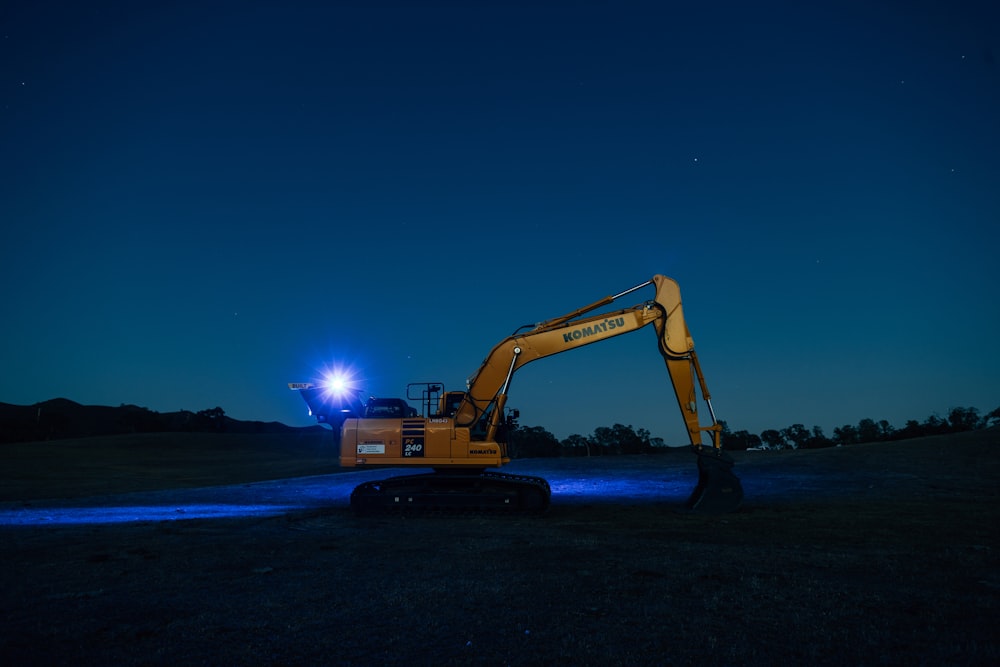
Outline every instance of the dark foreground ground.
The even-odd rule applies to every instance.
[[[694,460],[690,455],[517,461],[508,468],[547,477],[554,487],[553,507],[538,517],[455,516],[354,518],[346,507],[349,489],[372,473],[319,474],[337,470],[333,458],[318,442],[296,441],[279,450],[265,436],[172,441],[126,438],[0,447],[0,663],[12,665],[465,665],[745,665],[749,664],[994,665],[1000,661],[1000,557],[1000,433],[989,431],[903,442],[814,451],[740,454],[738,469],[748,495],[742,510],[722,517],[689,516],[674,512],[694,485]]]

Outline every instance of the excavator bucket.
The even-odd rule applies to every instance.
[[[698,458],[699,479],[696,487],[687,501],[685,507],[686,512],[711,514],[733,512],[739,508],[743,499],[743,492],[741,482],[732,471],[734,463],[730,456],[721,451],[710,448],[693,448]]]

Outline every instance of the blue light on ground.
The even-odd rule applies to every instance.
[[[363,482],[404,474],[417,474],[428,469],[374,469],[239,485],[122,494],[74,499],[0,503],[0,527],[139,523],[201,519],[263,518],[304,510],[348,509],[351,490]],[[515,461],[501,471],[544,477],[551,485],[553,506],[603,503],[616,504],[652,503],[681,506],[696,486],[698,474],[693,460],[685,457],[675,458],[610,457],[606,460],[568,459],[528,459]],[[764,471],[750,461],[736,467],[749,503],[797,502],[804,498],[849,494],[859,496],[874,492],[865,476],[822,474],[771,465]],[[881,476],[878,488],[913,483],[909,476]]]
[[[582,478],[567,477],[549,478],[549,482],[554,501],[562,502],[606,500],[661,500],[668,503],[672,500],[683,501],[694,487],[694,480],[653,481],[633,476],[620,477]]]
[[[211,519],[256,516],[264,517],[280,514],[295,508],[290,506],[270,505],[196,504],[189,504],[174,507],[133,505],[98,507],[33,507],[4,511],[0,516],[1,526],[83,525],[154,522],[188,519]]]
[[[362,482],[403,474],[415,474],[429,470],[374,469],[354,472],[237,485],[123,494],[74,499],[0,503],[0,526],[99,525],[205,519],[223,519],[276,516],[294,511],[347,508],[352,489]],[[665,476],[663,470],[638,472],[630,469],[579,469],[579,462],[527,460],[514,462],[503,470],[541,476],[550,482],[554,503],[569,504],[604,502],[649,502],[682,503],[693,487],[696,477],[693,468],[685,474]]]
[[[222,519],[275,516],[295,511],[348,506],[350,491],[360,482],[378,477],[376,470],[358,474],[324,475],[239,485],[180,489],[99,496],[87,498],[0,503],[0,526],[98,525],[204,519]]]

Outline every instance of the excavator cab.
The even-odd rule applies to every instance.
[[[419,402],[423,416],[430,418],[453,418],[458,407],[465,397],[465,392],[457,391],[445,391],[443,383],[437,382],[420,382],[407,384],[407,399]]]

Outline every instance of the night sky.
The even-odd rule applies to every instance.
[[[314,379],[328,366],[350,366],[367,394],[403,395],[407,382],[436,381],[460,390],[493,345],[520,326],[550,319],[663,273],[676,279],[719,418],[753,432],[800,423],[826,430],[868,417],[897,425],[964,405],[986,412],[1000,406],[1000,366],[997,243],[1000,230],[1000,15],[995,2],[667,3],[445,2],[5,2],[0,10],[0,403],[28,404],[62,396],[87,405],[133,403],[161,412],[222,407],[230,417],[309,425],[305,404],[285,383]],[[620,422],[676,444],[686,439],[652,329],[534,363],[516,375],[509,400],[525,424],[543,426],[560,438]],[[623,308],[653,297],[649,287],[617,304]]]

